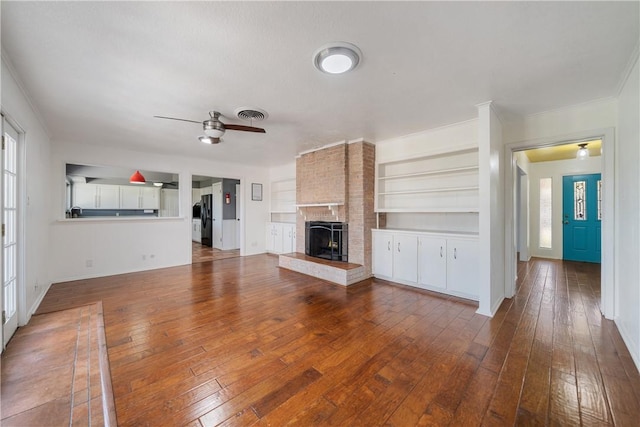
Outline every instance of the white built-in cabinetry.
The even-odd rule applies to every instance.
[[[193,218],[192,221],[192,241],[199,243],[201,243],[201,219],[199,218]]]
[[[373,273],[377,277],[412,286],[441,292],[475,300],[479,299],[478,276],[479,271],[478,258],[478,240],[477,235],[454,233],[440,233],[417,231],[383,230],[377,229],[373,231]]]
[[[160,189],[156,187],[145,187],[99,184],[87,184],[79,183],[73,185],[73,206],[79,207],[85,209],[107,209],[111,210],[124,209],[145,209],[158,210],[160,206]]]
[[[295,252],[296,242],[296,225],[291,223],[268,222],[266,229],[266,252],[278,254]]]
[[[478,149],[474,146],[459,148],[454,151],[446,151],[378,163],[376,186],[376,212],[478,212],[479,181],[478,176]]]
[[[296,182],[295,178],[280,180],[270,182],[270,216],[271,222],[268,222],[266,228],[266,251],[270,253],[278,254],[295,252],[296,246]]]

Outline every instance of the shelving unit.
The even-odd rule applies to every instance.
[[[478,147],[466,147],[460,149],[404,159],[378,163],[376,173],[376,213],[406,212],[478,212],[479,200],[478,169]]]
[[[295,178],[271,182],[270,203],[270,208],[271,220],[277,222],[295,223],[296,205],[296,182]]]

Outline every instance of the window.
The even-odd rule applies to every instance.
[[[574,220],[579,221],[587,221],[586,208],[586,181],[575,181],[574,184]]]
[[[601,180],[597,180],[597,218],[600,222],[602,219],[602,184],[601,186],[602,182]]]
[[[540,209],[539,220],[539,247],[550,249],[552,248],[552,178],[540,178],[539,205]]]

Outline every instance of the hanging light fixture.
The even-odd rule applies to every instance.
[[[581,160],[585,159],[589,157],[589,152],[587,148],[586,148],[588,144],[586,143],[582,143],[577,145],[581,148],[577,151],[576,158],[580,160]]]
[[[144,177],[139,171],[138,169],[135,173],[131,175],[130,180],[129,182],[133,184],[145,184],[146,182],[145,178]]]

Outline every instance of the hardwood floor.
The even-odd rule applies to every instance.
[[[102,300],[118,425],[191,425],[273,425],[410,426],[417,425],[494,426],[513,425],[636,425],[640,416],[640,376],[614,324],[599,315],[599,266],[537,259],[519,265],[519,291],[513,299],[504,302],[492,320],[476,314],[476,303],[372,279],[347,289],[276,267],[277,256],[261,255],[53,285],[38,312],[58,310]]]
[[[222,250],[206,246],[196,242],[192,242],[192,263],[215,261],[215,260],[231,258],[240,256],[240,249],[228,250]]]

